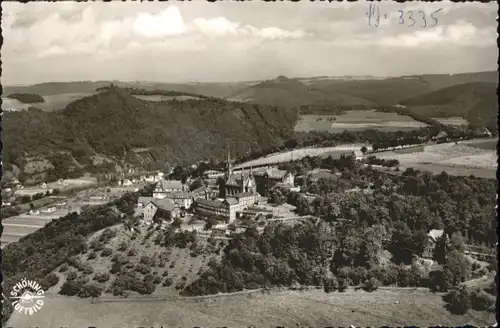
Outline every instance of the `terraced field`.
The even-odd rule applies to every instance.
[[[426,145],[423,150],[421,147],[407,149],[404,153],[397,151],[389,151],[377,153],[375,156],[386,159],[397,159],[403,168],[410,167],[426,170],[436,173],[444,171],[454,175],[473,175],[490,178],[494,178],[496,173],[497,163],[497,159],[496,152],[492,146],[496,144],[496,140],[472,140],[461,142],[457,144],[453,143],[449,143],[430,145]]]
[[[384,131],[411,130],[426,126],[426,124],[415,120],[411,117],[394,113],[390,113],[371,111],[348,111],[344,114],[340,115],[302,115],[294,128],[296,132],[325,131],[335,133],[340,133],[344,131],[355,131],[364,130],[369,128]]]

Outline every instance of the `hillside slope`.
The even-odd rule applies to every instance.
[[[411,110],[422,115],[433,117],[444,117],[459,116],[468,120],[473,126],[486,127],[492,130],[497,130],[497,125],[496,118],[498,114],[498,102],[496,94],[497,84],[484,82],[475,82],[456,85],[435,91],[417,97],[409,98],[400,102]]]
[[[247,104],[232,103],[219,99],[153,102],[139,100],[123,89],[115,88],[72,102],[62,111],[48,113],[38,110],[5,113],[3,119],[5,152],[4,163],[22,165],[23,158],[29,155],[47,156],[51,154],[67,151],[84,162],[87,157],[97,154],[101,154],[117,160],[130,162],[134,160],[137,149],[150,149],[157,161],[167,161],[171,163],[178,163],[212,158],[221,159],[228,144],[236,155],[245,153],[250,150],[280,144],[285,136],[290,133],[297,118],[294,110],[280,110],[276,108]]]
[[[291,107],[315,104],[328,104],[341,106],[360,105],[370,106],[373,103],[363,98],[341,93],[322,90],[309,86],[295,79],[290,79],[284,76],[280,76],[272,80],[268,80],[248,87],[233,94],[230,98],[235,100],[246,101],[264,105],[269,105],[287,107]]]
[[[342,79],[334,78],[309,79],[307,84],[311,87],[330,93],[338,93],[366,99],[382,106],[393,105],[404,99],[421,96],[430,92],[460,84],[471,83],[493,83],[498,84],[498,72],[474,72],[475,73],[452,74],[432,74],[394,77],[385,79],[369,77],[361,79],[351,78]]]

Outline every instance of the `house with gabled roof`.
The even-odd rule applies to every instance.
[[[149,224],[156,220],[170,222],[175,218],[180,216],[180,210],[178,206],[171,200],[167,199],[152,199],[144,208],[142,213],[144,222]]]
[[[139,208],[143,208],[150,202],[155,198],[151,197],[147,197],[141,196],[139,197],[138,198],[137,207]]]
[[[427,242],[426,247],[423,254],[423,257],[430,258],[432,258],[438,239],[443,237],[445,238],[447,237],[443,230],[441,229],[431,229],[427,235]]]
[[[161,199],[166,198],[167,194],[167,193],[178,192],[188,191],[188,187],[179,180],[160,180],[156,185],[154,190],[153,193],[153,198],[157,199]]]
[[[223,200],[214,200],[204,199],[200,198],[195,201],[194,205],[195,211],[198,215],[205,216],[219,216],[225,218],[229,223],[233,222],[236,218],[236,211],[239,210],[240,206],[237,199],[233,198],[227,198]]]

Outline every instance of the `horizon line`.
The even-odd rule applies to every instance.
[[[428,75],[445,75],[449,76],[470,74],[487,73],[498,72],[495,70],[486,70],[482,71],[472,71],[456,73],[429,73],[413,74],[391,75],[384,76],[367,74],[365,75],[325,75],[309,76],[289,77],[283,74],[279,75],[274,78],[264,79],[266,78],[249,80],[219,81],[191,81],[181,82],[146,80],[119,80],[115,79],[105,80],[82,80],[60,81],[49,81],[32,83],[14,84],[2,84],[3,87],[26,87],[44,84],[55,83],[63,84],[68,83],[87,83],[110,82],[133,83],[144,83],[167,84],[179,84],[183,85],[190,84],[202,84],[247,83],[255,83],[272,80],[282,76],[286,77],[291,80],[323,79],[334,79],[349,78],[354,80],[357,78],[362,78],[365,80],[369,80],[370,78],[377,79],[384,79],[397,78],[412,77]]]

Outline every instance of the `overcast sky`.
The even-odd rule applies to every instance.
[[[202,1],[180,2],[96,2],[20,3],[2,2],[3,13],[2,24],[4,41],[1,51],[3,74],[2,83],[6,85],[59,81],[104,80],[184,82],[191,81],[228,81],[266,79],[278,76],[361,75],[389,76],[428,73],[454,73],[475,71],[496,70],[498,51],[496,43],[496,26],[497,4],[436,2],[432,3],[378,3],[381,15],[379,28],[368,26],[368,3],[289,2],[267,3],[255,1],[242,3],[225,1],[214,3]],[[414,10],[415,26],[407,27],[411,23],[406,12],[404,25],[399,25],[399,10]],[[428,27],[422,28],[418,9],[425,11]],[[440,8],[444,8],[436,15],[438,21],[435,27],[429,14]]]

